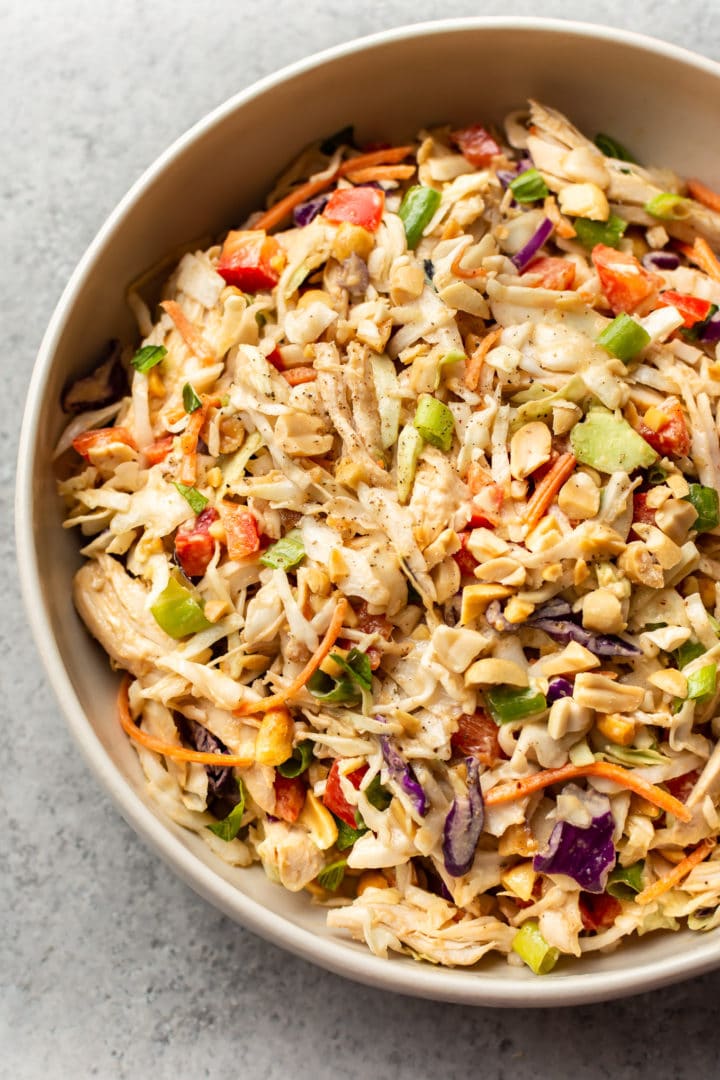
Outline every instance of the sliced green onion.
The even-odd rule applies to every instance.
[[[627,867],[617,866],[609,873],[606,889],[608,894],[619,900],[632,900],[635,894],[639,893],[644,888],[643,874],[645,861],[641,860]]]
[[[546,697],[539,691],[528,688],[519,688],[508,686],[496,686],[487,691],[485,697],[491,717],[498,724],[508,723],[523,719],[540,713],[547,709]]]
[[[650,336],[642,326],[626,313],[621,313],[605,329],[597,339],[597,343],[603,347],[613,356],[618,358],[627,363],[650,343]]]
[[[649,484],[654,486],[659,485],[664,483],[668,475],[667,471],[658,465],[650,466],[650,468],[647,473],[647,479]]]
[[[292,529],[286,535],[269,547],[259,560],[265,566],[286,571],[296,568],[302,561],[306,555],[301,529]]]
[[[295,747],[291,756],[284,762],[277,766],[277,770],[280,775],[285,778],[296,778],[305,772],[313,759],[313,742],[310,740],[304,740]]]
[[[415,428],[423,438],[432,445],[445,452],[450,450],[452,443],[454,428],[454,417],[448,406],[436,398],[428,394],[422,394],[419,399],[413,423]]]
[[[582,218],[576,218],[573,222],[579,242],[586,248],[591,250],[598,244],[617,248],[621,239],[627,228],[627,222],[612,213],[606,222],[600,222]]]
[[[163,346],[144,346],[134,354],[131,360],[132,365],[139,373],[146,373],[153,368],[156,364],[160,363],[167,354],[167,349]]]
[[[306,685],[308,689],[317,700],[329,704],[356,704],[361,698],[361,692],[358,686],[349,678],[335,679],[319,670],[311,676]]]
[[[424,446],[424,440],[413,424],[406,424],[400,433],[397,446],[397,487],[398,499],[401,505],[406,505],[410,500],[419,458]]]
[[[201,407],[202,403],[199,397],[190,383],[186,383],[183,387],[182,394],[184,408],[187,414],[192,413]]]
[[[512,940],[512,948],[536,975],[543,975],[549,973],[556,964],[560,954],[558,949],[550,946],[541,934],[537,920],[527,920]]]
[[[202,605],[195,596],[193,590],[171,576],[166,587],[160,594],[150,610],[158,625],[171,637],[177,639],[207,629],[212,625],[205,616]]]
[[[347,863],[347,859],[340,859],[324,867],[317,876],[318,883],[325,889],[332,892],[336,891],[339,887],[343,880]]]
[[[384,788],[378,773],[364,791],[364,795],[373,807],[380,811],[386,810],[392,799],[392,794],[385,786]]]
[[[535,168],[530,168],[521,173],[509,183],[509,188],[518,203],[530,203],[547,197],[550,193],[546,183],[540,172]]]
[[[720,522],[720,501],[716,490],[698,483],[690,483],[689,492],[685,499],[691,503],[699,515],[691,527],[698,532],[704,532],[715,528]]]
[[[353,647],[345,658],[338,653],[331,653],[330,658],[347,673],[351,680],[359,685],[362,689],[370,691],[372,684],[372,672],[368,655]]]
[[[678,669],[682,669],[694,660],[703,655],[707,650],[699,641],[688,640],[679,646],[674,652],[675,657]]]
[[[336,848],[340,851],[348,850],[362,835],[368,831],[361,818],[357,828],[353,828],[349,826],[341,819],[333,815],[338,829],[338,837],[335,843]],[[356,819],[359,816],[356,811]]]
[[[598,133],[594,140],[595,144],[605,156],[630,163],[637,163],[637,161],[627,149],[613,137],[603,133]]]
[[[201,513],[207,505],[209,500],[194,487],[184,485],[178,481],[172,481],[178,491],[186,500],[196,515]]]
[[[242,780],[238,778],[239,801],[226,818],[216,823],[208,825],[207,828],[222,840],[228,842],[236,837],[240,829],[245,807],[245,792]]]
[[[655,196],[646,203],[644,207],[645,211],[658,219],[673,221],[686,219],[690,214],[692,207],[691,201],[686,198],[670,193],[662,193]]]
[[[408,248],[413,251],[418,244],[426,227],[434,215],[441,201],[441,195],[439,191],[423,185],[415,185],[407,190],[401,203],[398,213],[404,225]]]
[[[687,678],[688,686],[688,699],[701,702],[708,699],[715,693],[717,678],[717,664],[713,662],[689,674]]]

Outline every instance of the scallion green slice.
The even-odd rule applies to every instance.
[[[167,349],[163,346],[144,346],[135,353],[131,360],[132,366],[140,373],[146,373],[163,360],[167,353]]]

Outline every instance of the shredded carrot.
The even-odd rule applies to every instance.
[[[487,272],[483,267],[471,268],[466,268],[461,265],[461,261],[467,250],[467,247],[463,247],[451,264],[451,273],[461,279],[468,280],[486,277]]]
[[[635,902],[641,905],[645,905],[655,900],[678,884],[689,874],[692,869],[706,858],[716,845],[716,838],[708,838],[703,841],[688,855],[681,861],[665,876],[644,889],[636,895]]]
[[[192,762],[207,765],[230,767],[247,767],[254,763],[254,757],[198,751],[165,743],[162,739],[152,736],[136,726],[130,713],[129,704],[129,695],[130,677],[125,675],[122,681],[118,697],[118,711],[120,723],[123,729],[130,738],[139,743],[147,749],[178,761]]]
[[[577,234],[575,229],[568,218],[563,215],[560,211],[554,196],[551,195],[545,198],[544,207],[545,216],[549,218],[553,225],[557,236],[564,239],[573,239]]]
[[[688,179],[687,184],[688,192],[691,197],[713,211],[720,212],[720,194],[707,186],[698,179]]]
[[[544,770],[520,780],[502,783],[490,790],[485,796],[485,804],[489,806],[507,803],[527,796],[552,785],[570,780],[591,776],[609,780],[635,793],[684,822],[690,821],[691,813],[684,804],[664,790],[634,775],[633,771],[610,763],[597,761],[581,766],[567,765],[556,769]]]
[[[391,147],[363,154],[343,162],[339,167],[338,176],[348,176],[350,172],[382,165],[395,164],[400,162],[414,152],[414,146],[410,145]]]
[[[347,601],[344,597],[339,600],[327,631],[317,650],[311,657],[305,667],[289,686],[277,693],[255,702],[242,703],[235,711],[236,715],[242,716],[257,712],[264,712],[282,705],[300,692],[328,654],[340,634],[349,606]]]
[[[525,520],[529,525],[534,526],[542,519],[561,487],[574,471],[577,459],[574,454],[567,452],[559,457],[538,484],[527,504],[525,514]]]
[[[261,215],[253,225],[254,229],[268,231],[282,222],[293,209],[314,196],[330,188],[339,176],[348,176],[351,172],[400,161],[414,151],[414,146],[404,146],[381,150],[359,156],[342,163],[335,172],[319,179],[308,181],[293,190]]]
[[[180,446],[182,457],[179,479],[181,483],[191,486],[196,482],[197,474],[197,447],[201,431],[206,421],[209,408],[220,404],[220,398],[203,395],[201,399],[202,405],[190,414],[186,427],[180,438]]]
[[[385,165],[381,166],[371,166],[366,168],[354,169],[346,173],[347,179],[354,183],[362,184],[373,181],[396,180],[408,179],[415,173],[415,166],[409,165]]]
[[[706,240],[701,237],[697,237],[692,245],[681,243],[676,244],[679,251],[698,266],[714,280],[720,281],[720,263]]]
[[[186,344],[192,353],[206,365],[216,363],[216,358],[200,331],[187,317],[180,306],[176,301],[168,300],[159,304],[171,318]]]
[[[499,339],[501,334],[501,328],[492,331],[484,337],[477,348],[473,353],[466,365],[464,380],[466,387],[471,390],[476,390],[486,355]]]
[[[312,366],[297,366],[299,367],[285,369],[281,374],[291,386],[295,386],[314,381],[317,379],[317,371]]]

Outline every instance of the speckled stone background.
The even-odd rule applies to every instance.
[[[702,1080],[718,1075],[720,974],[619,1003],[546,1012],[495,1011],[434,1004],[355,986],[278,950],[231,923],[195,895],[158,862],[121,820],[80,759],[44,677],[20,606],[14,562],[11,509],[17,430],[31,365],[45,325],[74,265],[106,216],[130,184],[167,144],[216,104],[264,74],[323,47],[384,28],[446,15],[521,14],[579,18],[645,31],[720,59],[720,0],[578,0],[432,3],[428,0],[340,2],[336,0],[214,0],[0,0],[0,564],[2,692],[0,696],[0,1078],[7,1080],[101,1077],[163,1080],[221,1076],[244,1078],[451,1078],[477,1075],[484,1080],[645,1077]]]

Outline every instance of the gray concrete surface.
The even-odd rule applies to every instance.
[[[293,958],[237,927],[197,897],[150,854],[119,817],[78,757],[39,665],[18,596],[10,522],[15,450],[22,403],[36,347],[65,280],[103,219],[141,170],[177,135],[228,95],[291,60],[349,38],[395,25],[452,14],[535,14],[581,18],[649,32],[720,59],[719,0],[603,0],[434,4],[427,0],[357,3],[229,0],[1,0],[0,5],[0,564],[2,692],[0,696],[0,1077],[5,1080],[101,1077],[163,1080],[222,1076],[245,1078],[480,1077],[484,1080],[645,1077],[701,1080],[718,1074],[720,973],[624,1002],[543,1013],[502,1012],[438,1005],[358,987]]]

